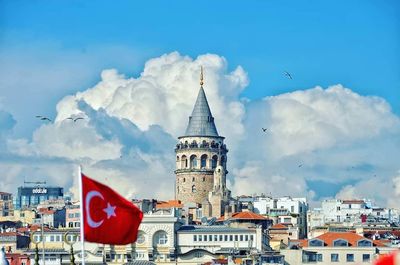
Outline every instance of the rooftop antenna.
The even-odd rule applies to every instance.
[[[203,66],[201,66],[200,81],[200,85],[202,88],[204,83],[203,80],[204,82],[203,71]]]
[[[25,181],[24,179],[24,187],[26,183],[27,184],[37,184],[38,186],[42,184],[45,185],[46,183],[46,181],[41,182],[39,181],[30,182],[32,181]]]

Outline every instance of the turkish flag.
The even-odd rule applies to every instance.
[[[119,245],[123,245],[135,242],[137,238],[138,229],[143,217],[143,213],[132,203],[117,193],[109,187],[98,182],[82,174],[81,175],[82,179],[84,231],[84,238],[86,241],[106,244]]]
[[[382,255],[381,254],[378,258],[374,263],[374,265],[395,265],[400,264],[400,260],[399,253],[396,251],[394,251],[388,254]]]

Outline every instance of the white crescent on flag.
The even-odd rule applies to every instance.
[[[99,227],[103,222],[105,220],[103,219],[100,221],[96,222],[92,220],[90,213],[90,202],[92,198],[97,197],[98,197],[104,200],[104,198],[100,192],[96,191],[92,191],[88,192],[85,199],[86,205],[86,210],[87,222],[90,227],[95,228]]]

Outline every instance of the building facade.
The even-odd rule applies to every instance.
[[[54,200],[63,198],[64,193],[62,187],[49,187],[45,186],[27,187],[23,186],[18,188],[17,195],[14,203],[15,209],[20,209],[26,207],[35,207],[40,204],[48,200]]]
[[[307,237],[307,218],[308,204],[306,198],[294,198],[286,196],[287,197],[275,198],[262,196],[255,198],[254,203],[254,212],[264,215],[268,215],[272,219],[274,220],[274,224],[282,223],[286,224],[290,224],[298,228],[299,232],[299,238],[303,238]]]
[[[4,192],[0,192],[0,217],[5,217],[14,215],[13,214],[13,205],[12,194]]]

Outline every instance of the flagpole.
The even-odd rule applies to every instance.
[[[81,264],[84,265],[85,265],[85,256],[84,237],[84,223],[83,200],[83,196],[82,177],[81,166],[79,165],[78,171],[79,183],[79,187],[80,205],[80,229],[81,247]]]

